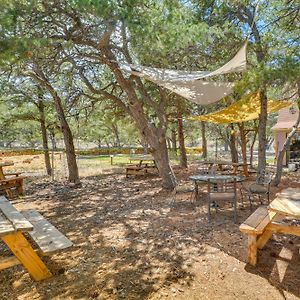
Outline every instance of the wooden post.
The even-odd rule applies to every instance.
[[[11,234],[1,237],[6,244],[12,252],[27,270],[34,279],[34,280],[39,281],[53,276],[46,266],[35,252],[29,243],[20,231],[15,233]]]
[[[257,262],[257,235],[255,234],[249,234],[248,237],[248,263],[253,266],[255,266]]]

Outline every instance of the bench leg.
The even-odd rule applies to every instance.
[[[263,234],[258,238],[257,243],[257,248],[259,249],[263,249],[263,248],[272,236],[273,234],[274,233],[270,230],[265,230]]]
[[[254,234],[249,234],[248,237],[248,263],[253,266],[255,266],[257,262],[257,236]]]
[[[15,232],[17,233],[10,234],[2,237],[2,239],[17,258],[27,270],[34,279],[34,280],[39,281],[51,277],[52,275],[51,273],[43,262],[33,249],[27,240],[21,232]]]

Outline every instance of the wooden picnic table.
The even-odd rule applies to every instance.
[[[13,197],[13,193],[11,189],[16,189],[18,195],[23,195],[24,193],[24,179],[27,177],[21,176],[19,175],[22,173],[4,173],[3,167],[9,166],[13,166],[15,164],[12,162],[4,162],[0,163],[0,191],[5,191],[7,196],[11,199]]]
[[[300,188],[287,188],[278,193],[275,198],[268,207],[260,207],[240,226],[240,230],[244,233],[248,234],[248,262],[255,267],[257,259],[257,249],[262,249],[275,232],[300,236],[300,226],[289,225],[280,221],[288,217],[290,219],[300,219]]]
[[[230,166],[233,168],[234,174],[236,174],[238,173],[238,169],[239,167],[243,167],[243,171],[245,176],[249,176],[248,167],[250,164],[251,163],[246,163],[240,162],[236,163],[228,161],[218,160],[205,160],[207,161],[203,161],[202,164],[205,164],[209,166],[209,170],[210,169],[215,165],[219,167],[217,168],[221,171],[222,171],[224,166]]]
[[[133,165],[127,165],[126,168],[126,177],[128,177],[128,175],[144,175],[149,172],[147,171],[150,169],[156,169],[157,171],[157,168],[155,160],[152,155],[137,155],[129,158],[130,163],[135,162],[139,162]]]
[[[47,255],[55,251],[64,249],[71,246],[72,242],[69,240],[35,210],[28,210],[21,213],[4,197],[0,195],[0,237],[14,255],[10,257],[0,257],[0,270],[6,269],[15,265],[22,264],[24,267],[36,281],[42,280],[51,277],[52,275],[37,253],[32,247],[28,239],[24,235],[24,233],[28,233],[38,246],[42,255]]]
[[[154,165],[155,166],[156,166],[155,159],[154,160],[153,156],[149,155],[142,155],[140,156],[134,156],[133,158],[133,156],[129,158],[129,161],[132,162],[138,162],[139,167],[140,166],[144,166],[142,165],[148,166],[150,164]]]
[[[3,179],[5,179],[5,175],[3,169],[3,167],[9,166],[13,166],[15,164],[12,162],[0,162],[0,180]]]
[[[288,188],[283,190],[275,196],[278,196],[270,203],[269,208],[271,210],[281,214],[287,216],[298,218],[300,219],[300,188]]]

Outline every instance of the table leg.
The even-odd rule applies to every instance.
[[[31,246],[27,240],[21,232],[18,232],[1,237],[2,239],[12,252],[23,265],[34,279],[34,280],[39,281],[51,277],[52,275],[51,273]]]

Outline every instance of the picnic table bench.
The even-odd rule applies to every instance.
[[[150,170],[157,169],[157,167],[154,158],[148,155],[149,156],[142,156],[130,157],[130,163],[135,161],[139,163],[135,164],[130,164],[126,166],[126,177],[128,177],[130,175],[144,175],[150,171]]]
[[[22,264],[23,266],[36,281],[42,280],[53,276],[39,256],[42,255],[49,255],[72,246],[72,242],[35,210],[28,210],[20,212],[3,196],[0,196],[0,237],[14,255],[10,257],[0,257],[0,270],[2,270],[17,265]],[[25,232],[36,244],[38,249],[34,250],[24,234]]]
[[[10,173],[4,173],[3,168],[3,167],[15,165],[11,162],[3,162],[5,163],[0,163],[0,192],[4,190],[7,196],[7,197],[12,198],[13,194],[12,189],[14,189],[17,191],[18,195],[23,195],[24,193],[24,181],[26,177],[22,176],[19,175],[22,174],[18,172]]]
[[[274,233],[282,233],[300,236],[300,227],[289,225],[279,222],[286,217],[300,218],[300,189],[288,188],[279,193],[275,199],[271,202],[269,206],[261,206],[252,214],[239,227],[240,231],[248,235],[248,249],[247,260],[249,264],[255,266],[257,262],[257,249],[262,249]]]

